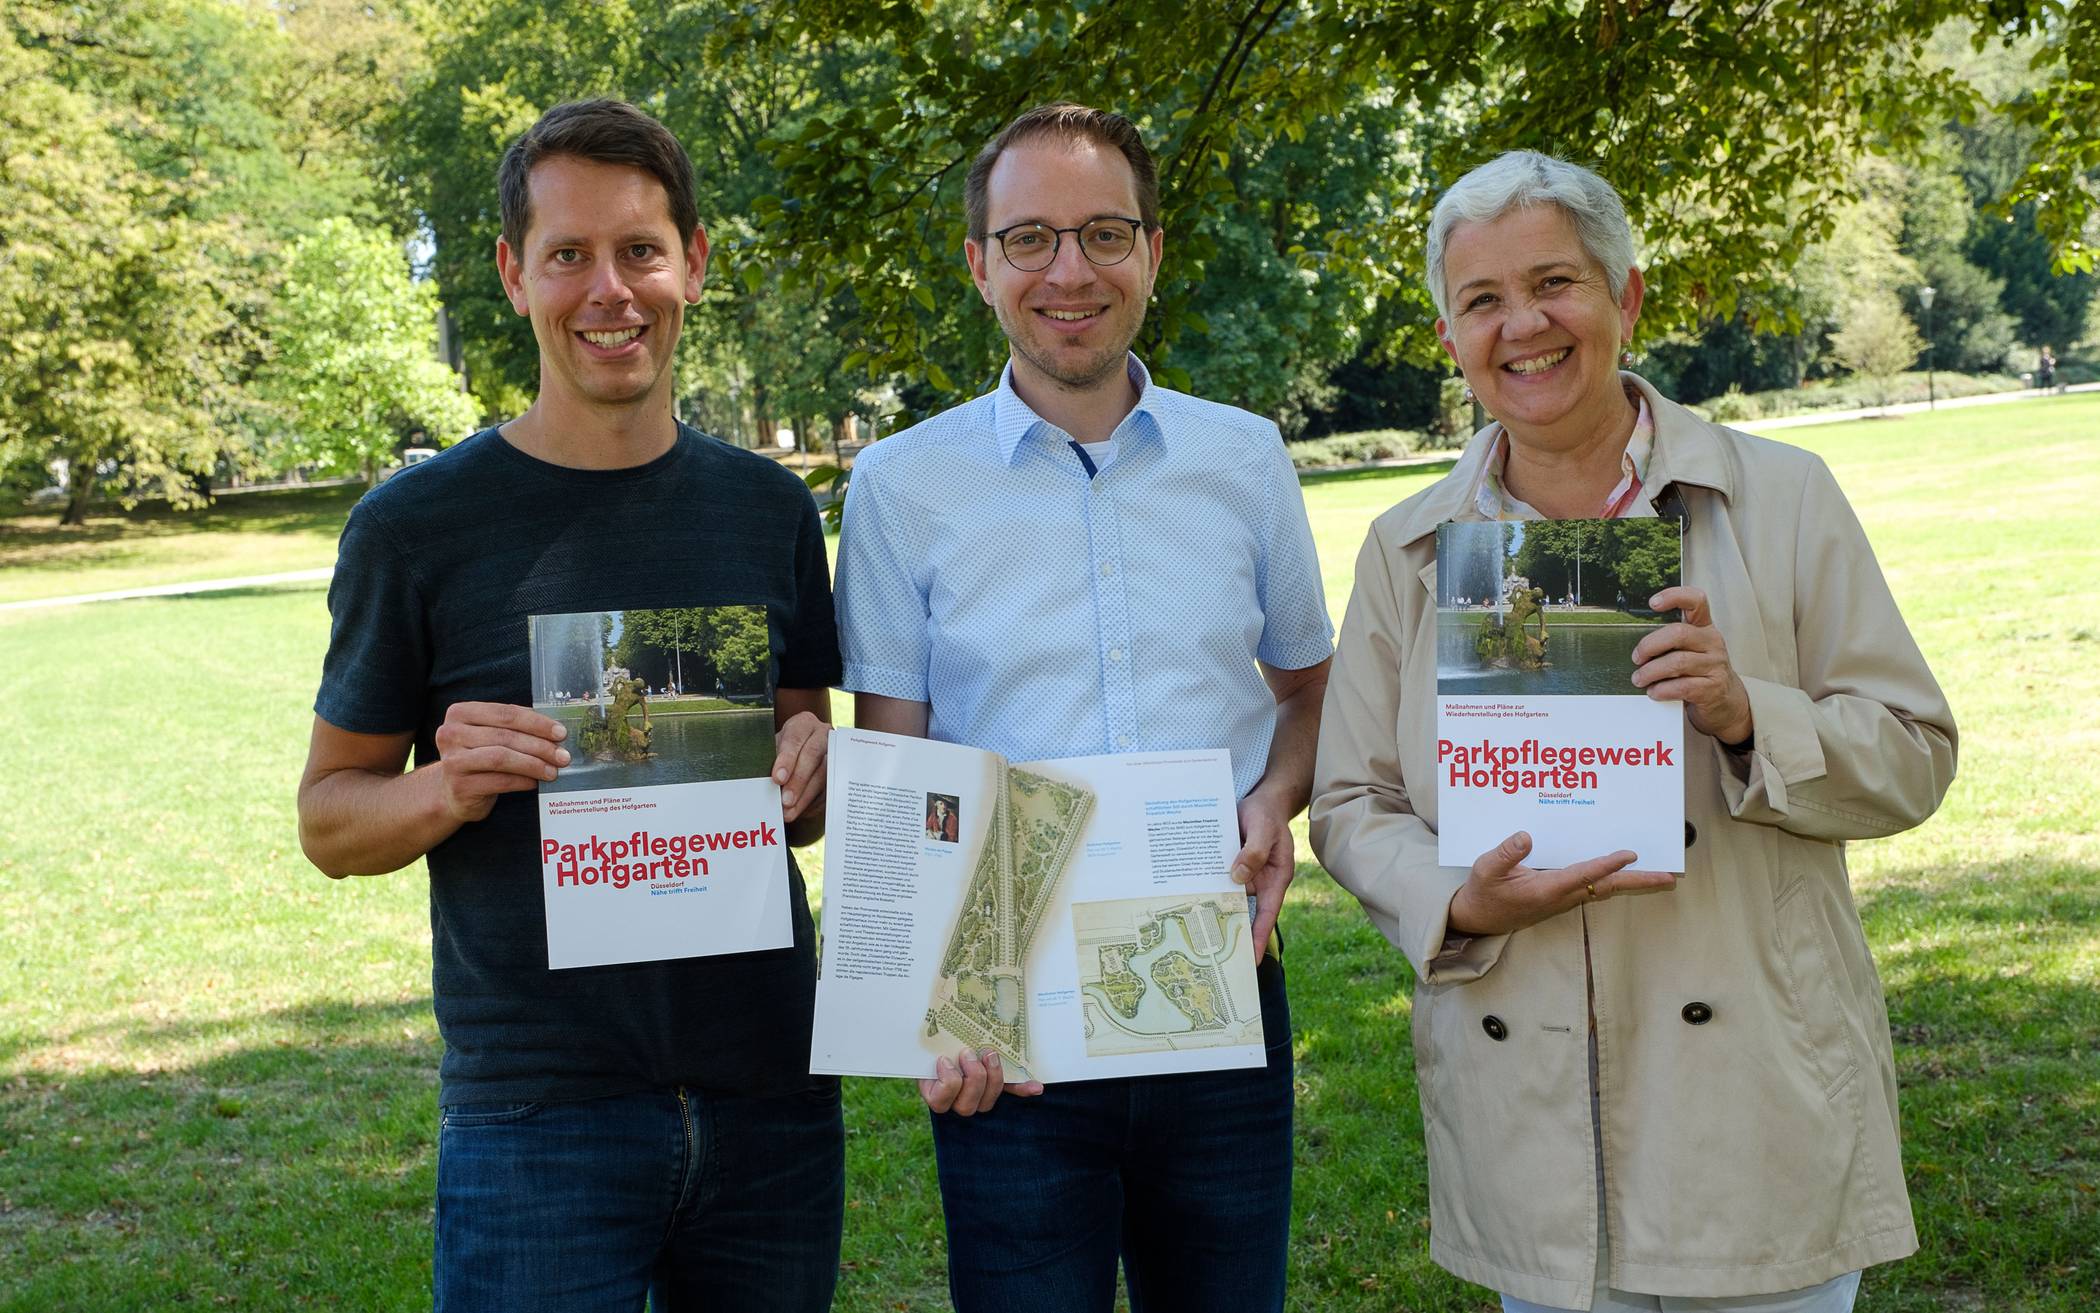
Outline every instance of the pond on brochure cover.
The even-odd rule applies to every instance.
[[[541,784],[542,791],[610,790],[693,781],[764,777],[771,769],[775,755],[773,712],[769,707],[683,714],[653,714],[650,721],[652,758],[634,763],[583,761],[563,769],[555,781]],[[538,709],[568,722],[574,730],[586,708],[566,707],[556,710],[544,707]]]
[[[1554,625],[1548,616],[1548,665],[1542,670],[1495,669],[1484,666],[1473,648],[1481,616],[1478,612],[1441,615],[1438,633],[1438,692],[1446,695],[1638,694],[1639,690],[1631,683],[1633,648],[1653,626]]]

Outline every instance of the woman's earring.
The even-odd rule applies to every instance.
[[[1635,357],[1634,353],[1629,348],[1621,352],[1619,360],[1622,367],[1629,367],[1634,363]]]
[[[1472,404],[1477,401],[1477,397],[1473,389],[1470,385],[1466,385],[1462,390],[1462,400],[1468,404]]]

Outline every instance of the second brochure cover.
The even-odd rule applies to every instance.
[[[1559,867],[1627,848],[1641,870],[1684,871],[1683,711],[1680,703],[1654,701],[1632,683],[1634,648],[1645,635],[1678,617],[1645,609],[1650,597],[1682,580],[1682,530],[1675,518],[1450,522],[1437,529],[1437,787],[1439,863],[1465,867],[1518,830],[1531,834],[1533,867]]]

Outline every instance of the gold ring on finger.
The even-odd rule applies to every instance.
[[[1597,894],[1593,882],[1585,881],[1585,889],[1590,900],[1596,900]]]

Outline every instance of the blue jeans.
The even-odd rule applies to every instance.
[[[566,1102],[452,1105],[443,1108],[439,1144],[434,1285],[437,1313],[553,1313],[639,1313],[647,1297],[653,1313],[682,1313],[697,1308],[754,1313],[814,1313],[829,1308],[838,1269],[843,1212],[844,1146],[838,1083],[814,1078],[809,1090],[766,1099],[670,1090]]]
[[[1133,1313],[1259,1312],[1283,1307],[1290,1212],[1293,1076],[1288,1009],[1281,966],[1269,957],[1258,970],[1268,1048],[1267,1067],[1055,1084],[1035,1098],[1003,1097],[989,1114],[932,1116],[948,1243],[950,1290],[957,1313],[1105,1313],[1113,1307],[1117,1258],[1122,1260]]]

